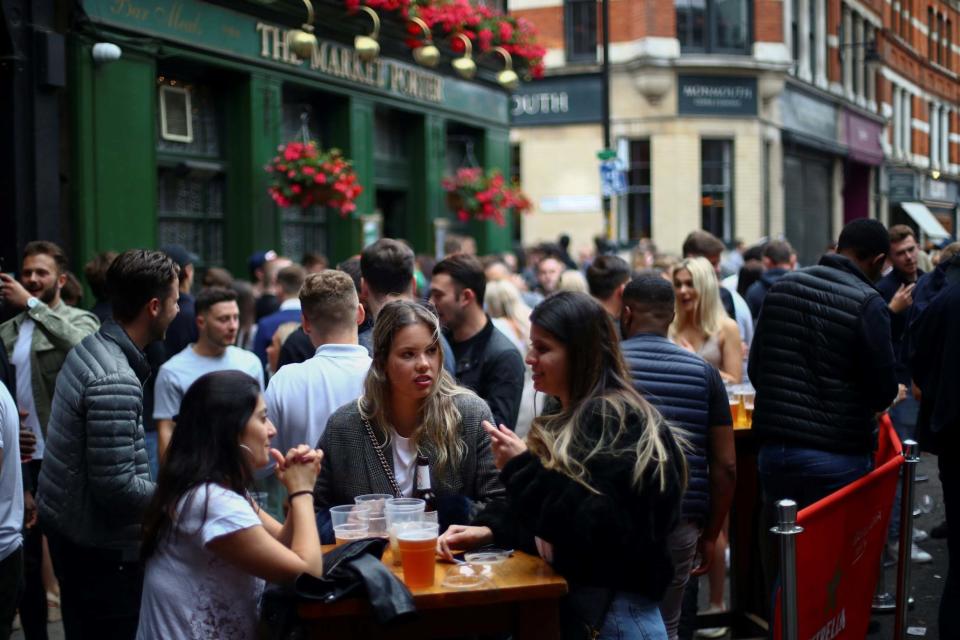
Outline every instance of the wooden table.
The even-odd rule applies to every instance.
[[[467,589],[449,589],[441,586],[445,574],[453,565],[437,561],[434,587],[412,590],[419,616],[387,630],[373,619],[368,602],[359,598],[348,599],[332,604],[304,601],[298,605],[298,613],[307,626],[309,638],[379,638],[425,640],[432,638],[451,637],[509,632],[518,640],[554,640],[560,637],[559,618],[560,598],[567,593],[567,583],[540,558],[517,551],[501,565],[492,567],[492,587]],[[402,570],[393,566],[389,548],[384,553],[383,560],[402,581]]]

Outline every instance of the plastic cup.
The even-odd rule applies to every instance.
[[[332,507],[329,511],[331,519],[331,523],[335,530],[338,526],[346,524],[362,524],[367,528],[370,515],[370,511],[368,506],[351,504]]]
[[[384,509],[385,525],[390,541],[394,566],[401,566],[401,553],[398,545],[395,528],[397,524],[402,525],[413,522],[419,522],[423,520],[425,501],[421,499],[411,498],[391,498],[385,502]]]
[[[347,523],[339,525],[333,527],[335,536],[336,544],[338,545],[355,540],[369,537],[368,528],[367,523]]]
[[[355,504],[362,506],[366,505],[369,507],[373,516],[382,515],[384,510],[386,501],[394,498],[393,494],[365,494],[354,498]]]
[[[404,582],[409,588],[414,589],[433,587],[435,579],[436,547],[439,529],[438,525],[431,523],[409,523],[397,530],[398,544],[401,552]]]

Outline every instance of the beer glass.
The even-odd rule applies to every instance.
[[[433,587],[435,578],[436,547],[439,529],[438,524],[423,522],[409,523],[397,530],[398,545],[401,552],[404,582],[410,589]]]

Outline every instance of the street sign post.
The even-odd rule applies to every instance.
[[[627,184],[622,162],[616,158],[611,159],[605,159],[600,162],[601,195],[606,198],[625,194],[627,190]]]

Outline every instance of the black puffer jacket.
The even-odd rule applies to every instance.
[[[666,539],[678,522],[683,488],[683,456],[666,424],[660,423],[661,433],[668,450],[666,485],[662,491],[650,463],[641,488],[638,492],[632,480],[636,455],[596,455],[586,463],[590,484],[600,493],[595,493],[558,471],[545,469],[538,457],[526,452],[508,462],[500,475],[507,492],[508,500],[489,503],[473,523],[492,528],[497,545],[521,548],[536,555],[534,536],[553,544],[553,568],[576,587],[599,587],[641,594],[654,601],[660,601],[674,574]],[[599,400],[583,427],[584,442],[594,443],[604,434],[617,433],[620,426],[612,414],[603,419]],[[639,413],[629,413],[625,421],[626,432],[622,437],[633,444],[647,426]]]
[[[110,321],[71,350],[57,379],[47,434],[44,462],[39,479],[38,509],[43,523],[80,546],[116,549],[135,552],[139,545],[142,514],[153,494],[155,485],[150,479],[142,422],[143,404],[142,386],[151,371],[144,355],[119,325]]]
[[[888,311],[880,295],[854,263],[842,255],[827,255],[815,266],[785,275],[774,284],[765,298],[751,349],[749,376],[756,390],[753,429],[764,441],[844,453],[866,453],[872,450],[876,413],[884,410],[895,398],[897,390]]]

